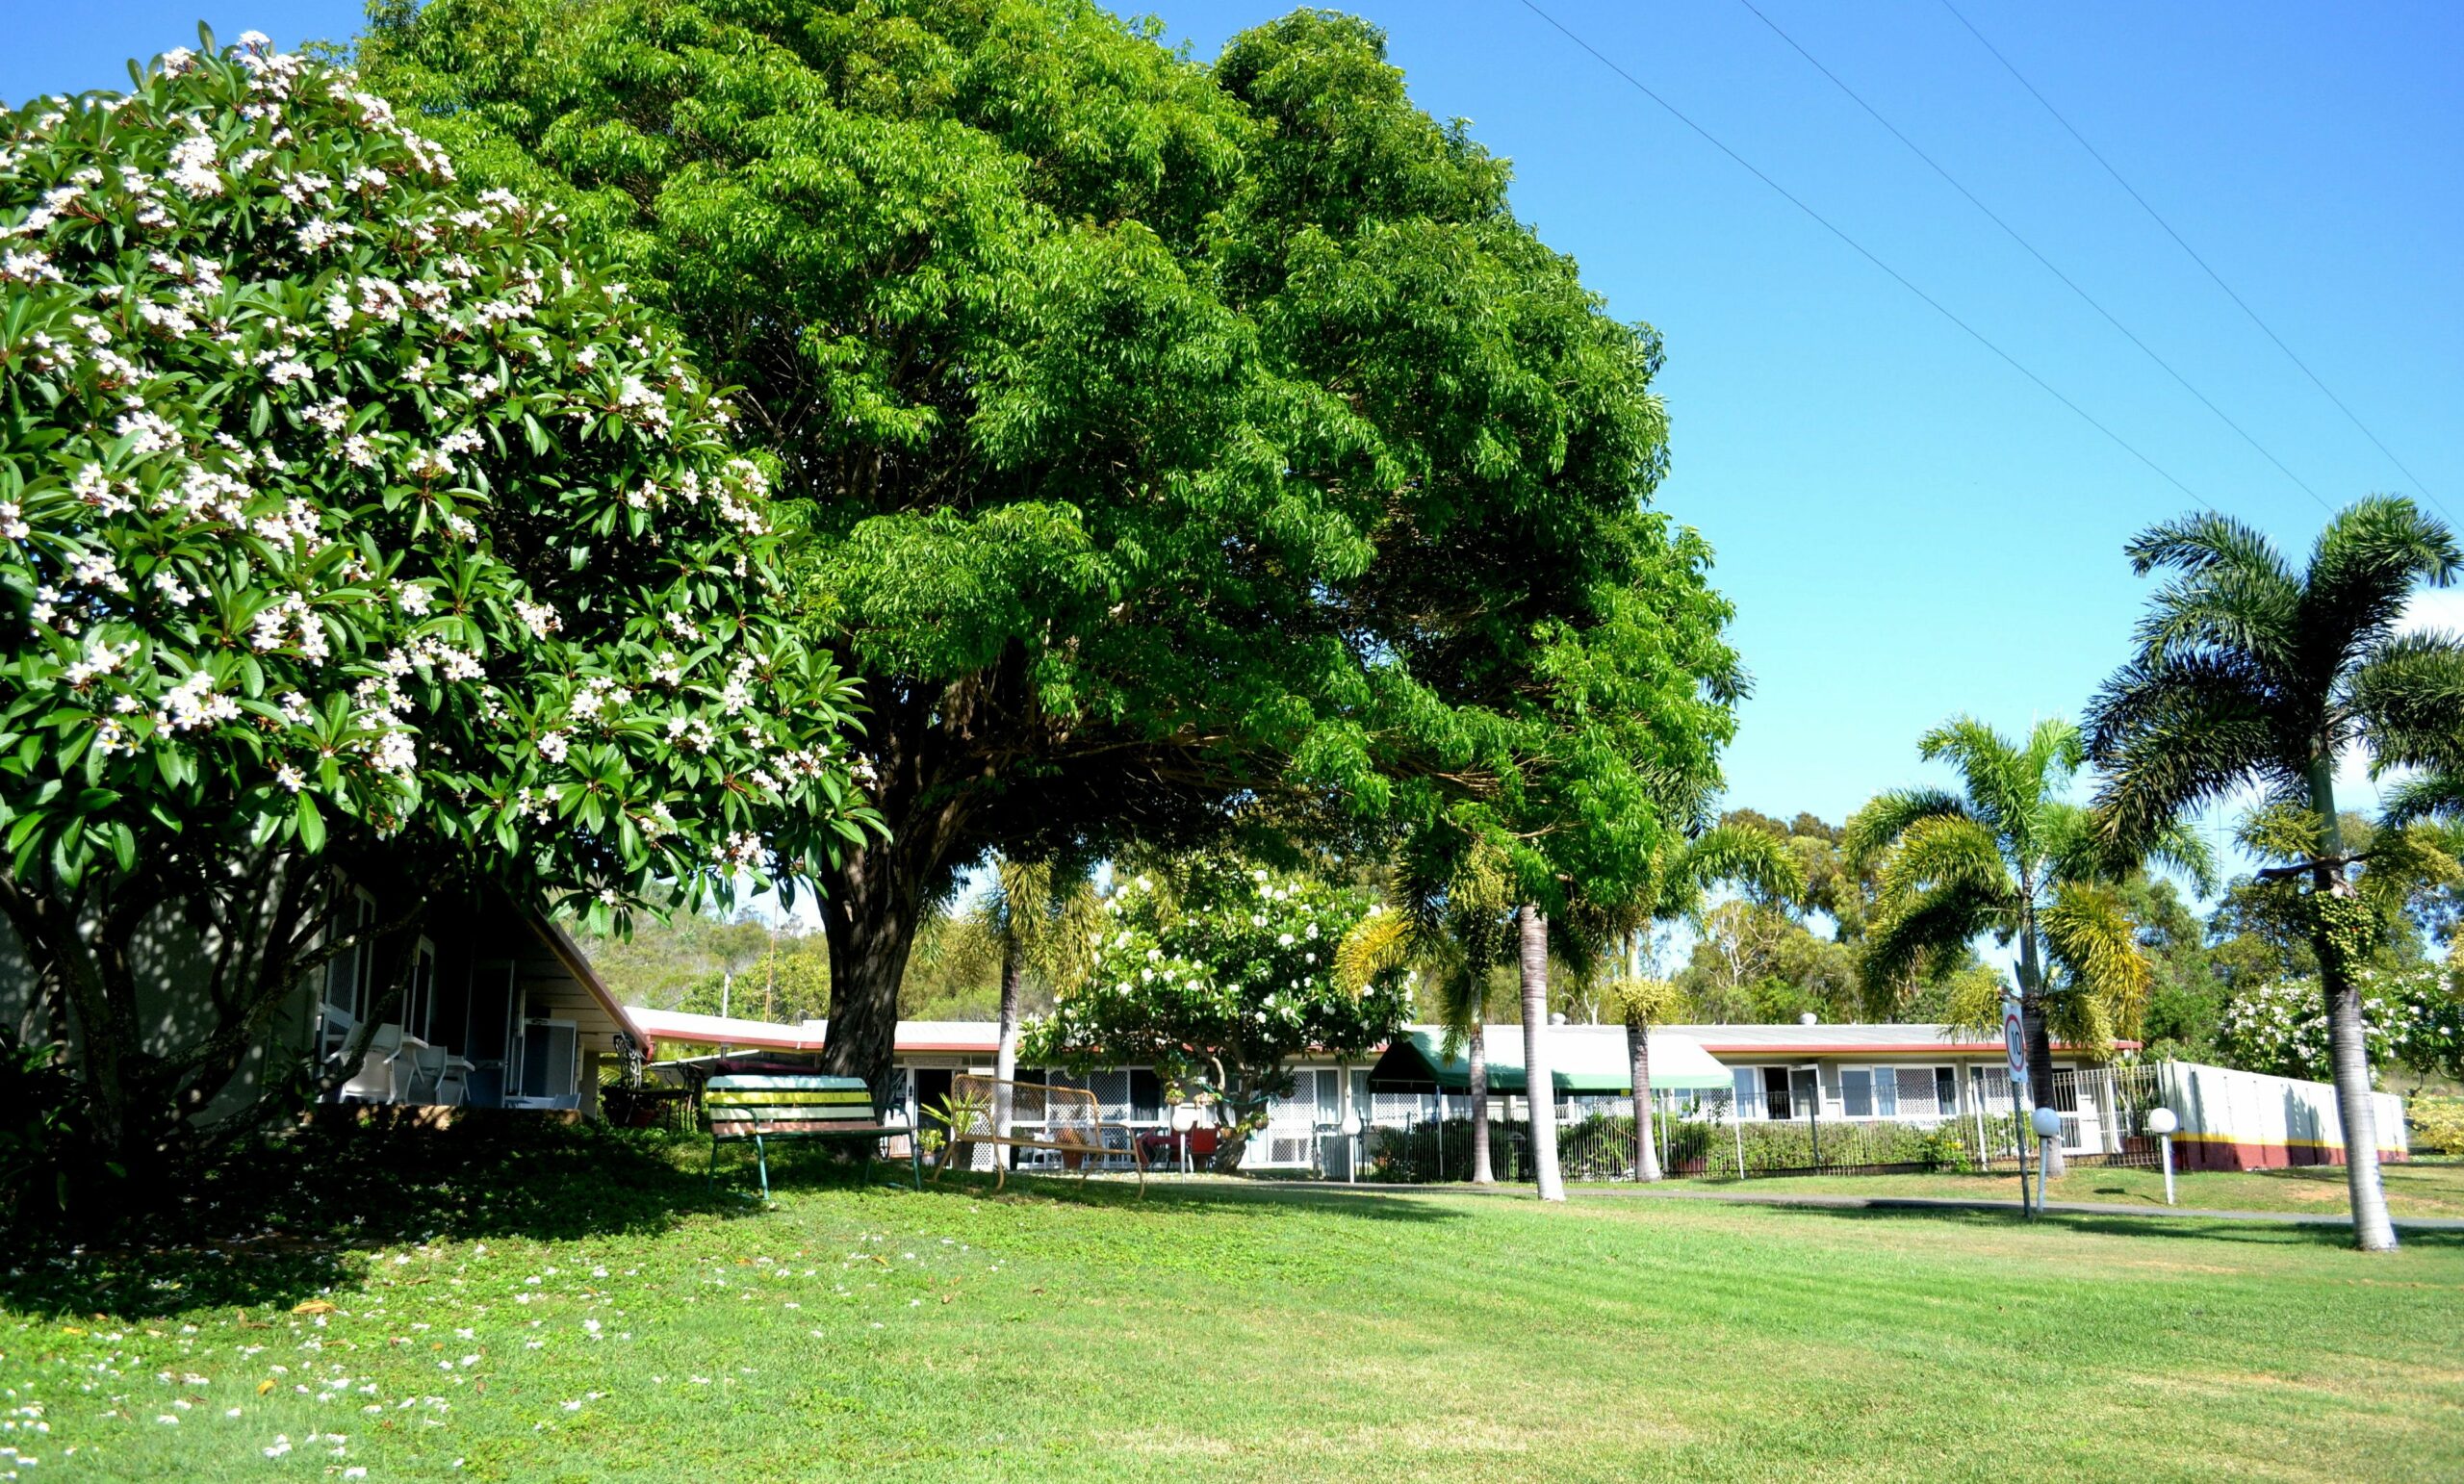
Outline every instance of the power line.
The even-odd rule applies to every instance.
[[[2446,508],[2421,478],[2356,415],[2220,275],[2019,70],[1950,0],[1940,1],[1956,19],[2070,136],[2243,312],[2290,361],[2398,468],[2422,495],[2447,515]]]
[[[1737,1],[1950,186],[2199,402],[2324,509],[2334,514],[2334,506],[2182,373],[1933,157],[1750,0]]]
[[[1704,127],[1530,0],[1519,0],[1523,6],[1744,169],[2056,400],[2197,503],[2215,513],[2215,507],[2199,494],[1917,285]]]

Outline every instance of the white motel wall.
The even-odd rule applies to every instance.
[[[1989,1160],[2014,1155],[2004,1130],[2016,1122],[2000,1043],[1963,1036],[1941,1025],[1816,1025],[1656,1027],[1653,1044],[1689,1040],[1730,1071],[1730,1089],[1662,1092],[1654,1102],[1672,1124],[1811,1125],[1832,1135],[1952,1128]],[[2246,1168],[2342,1162],[2343,1147],[2332,1087],[2182,1062],[2105,1069],[2059,1047],[2049,1102],[2063,1113],[2065,1149],[2077,1158],[2152,1164],[2157,1147],[2142,1127],[2144,1113],[2163,1102],[2181,1119],[2175,1151],[2186,1168]],[[1244,1169],[1342,1176],[1353,1146],[1340,1129],[1354,1109],[1369,1129],[1402,1130],[1470,1113],[1462,1092],[1373,1087],[1370,1062],[1298,1062],[1292,1093],[1273,1102],[1267,1126],[1249,1144]],[[897,1030],[892,1102],[911,1119],[945,1094],[955,1074],[991,1072],[998,1030],[990,1021],[903,1021]],[[654,1058],[693,1057],[723,1049],[744,1053],[818,1051],[827,1032],[821,1021],[791,1026],[632,1008],[624,1011],[654,1043]],[[1140,1130],[1168,1130],[1174,1118],[1153,1068],[1122,1065],[1085,1073],[1024,1065],[1020,1078],[1091,1089],[1109,1120]],[[1619,1026],[1561,1025],[1550,1028],[1556,1071],[1626,1065],[1626,1032]],[[1620,1070],[1615,1089],[1562,1093],[1554,1102],[1560,1124],[1633,1116],[1630,1084]],[[2402,1159],[2406,1150],[2401,1099],[2379,1093],[2377,1120],[2382,1158]],[[1521,1063],[1522,1026],[1505,1023],[1485,1028],[1492,1057]],[[1523,1096],[1492,1095],[1491,1119],[1513,1126],[1529,1115]],[[1725,1143],[1697,1138],[1666,1148]]]

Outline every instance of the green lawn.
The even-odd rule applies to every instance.
[[[2350,1253],[2332,1231],[2186,1221],[1885,1215],[1592,1197],[1556,1210],[1501,1197],[1157,1184],[1142,1204],[1118,1186],[1037,1186],[1006,1195],[853,1189],[801,1159],[773,1209],[703,1196],[661,1146],[597,1136],[549,1150],[397,1139],[328,1168],[307,1154],[199,1204],[193,1221],[270,1212],[273,1230],[245,1245],[61,1255],[11,1270],[0,1292],[0,1385],[29,1478],[68,1479],[571,1479],[1059,1478],[1064,1479],[1828,1477],[2427,1478],[2464,1471],[2464,1233],[2422,1234],[2390,1258]]]
[[[2348,1211],[2345,1171],[2338,1165],[2293,1169],[2177,1174],[2177,1204],[2191,1208],[2342,1215]],[[2016,1174],[1906,1174],[1760,1177],[1746,1181],[1671,1181],[1670,1188],[1771,1194],[1797,1193],[1886,1196],[1919,1196],[2013,1201],[2020,1198]],[[2388,1164],[2381,1168],[2391,1209],[2396,1217],[2464,1218],[2464,1163]],[[2052,1201],[2164,1208],[2164,1182],[2160,1170],[2076,1167],[2049,1185]]]

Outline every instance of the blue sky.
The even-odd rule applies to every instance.
[[[2143,591],[2118,555],[2128,534],[2193,502],[1604,68],[1517,0],[1352,0],[1384,27],[1417,101],[1516,163],[1515,205],[1624,318],[1649,320],[1666,336],[1674,465],[1660,502],[1710,537],[1757,687],[1728,762],[1732,801],[1784,815],[1810,807],[1836,821],[1880,786],[1920,780],[1912,744],[1924,728],[1964,709],[2011,730],[2078,706],[2118,659]],[[1936,0],[1856,6],[1756,0],[1769,15],[2042,250],[2331,503],[2370,491],[2404,491],[2464,513],[2464,276],[2453,268],[2464,179],[2464,97],[2451,85],[2464,16],[2454,6],[2014,4],[1960,0],[1961,7],[2424,481],[2418,488],[2286,360]],[[1546,9],[2215,504],[2304,547],[2326,513],[2012,243],[1735,0],[1539,0]],[[0,97],[123,83],[122,58],[190,41],[201,8],[225,38],[253,25],[286,45],[355,30],[357,7],[338,0],[11,2],[13,45],[0,56]],[[1166,0],[1167,31],[1210,59],[1228,36],[1289,6]]]

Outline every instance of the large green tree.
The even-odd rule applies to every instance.
[[[1207,66],[1080,0],[381,0],[363,53],[370,76],[462,153],[467,173],[546,193],[629,265],[637,291],[675,318],[719,377],[742,387],[746,433],[776,454],[781,497],[802,502],[805,620],[861,683],[887,841],[847,854],[826,873],[835,1068],[886,1076],[896,991],[916,923],[948,874],[996,849],[1017,857],[1207,836],[1259,807],[1498,835],[1542,907],[1572,878],[1630,870],[1658,827],[1644,778],[1704,768],[1727,727],[1724,607],[1706,588],[1703,544],[1641,509],[1666,460],[1654,333],[1617,320],[1508,208],[1506,165],[1412,105],[1373,26],[1312,11],[1240,35]]]
[[[1974,718],[1959,717],[1925,734],[1918,746],[1923,759],[1949,763],[1962,777],[1960,792],[1929,788],[1886,791],[1861,809],[1847,827],[1847,855],[1857,863],[1882,857],[1881,892],[1865,939],[1869,979],[1891,981],[1914,968],[1958,966],[1982,934],[2016,948],[2017,985],[2028,1044],[2029,1079],[2039,1103],[2051,1097],[2053,1035],[2094,1052],[2136,1028],[2154,972],[2115,885],[2115,858],[2098,850],[2087,809],[2064,797],[2086,755],[2078,728],[2060,718],[2039,721],[2023,740],[2009,739]],[[2135,843],[2140,857],[2157,858],[2206,878],[2209,855],[2195,833],[2169,827]],[[2064,1166],[2058,1141],[2046,1141],[2047,1174],[2059,1176]]]
[[[2258,786],[2276,819],[2266,839],[2272,854],[2299,858],[2261,877],[2308,889],[2299,906],[2323,980],[2356,1241],[2364,1250],[2392,1250],[2398,1242],[2381,1190],[2358,973],[2384,939],[2385,914],[2363,896],[2335,799],[2340,759],[2358,753],[2376,769],[2448,765],[2464,731],[2464,644],[2449,633],[2402,631],[2405,605],[2420,586],[2450,583],[2463,556],[2450,529],[2401,498],[2371,497],[2345,508],[2323,529],[2298,570],[2260,531],[2219,514],[2201,513],[2150,528],[2126,548],[2137,573],[2171,572],[2137,627],[2137,654],[2106,682],[2089,713],[2090,749],[2106,777],[2095,805],[2105,839],[2125,852],[2158,837],[2197,807]]]

